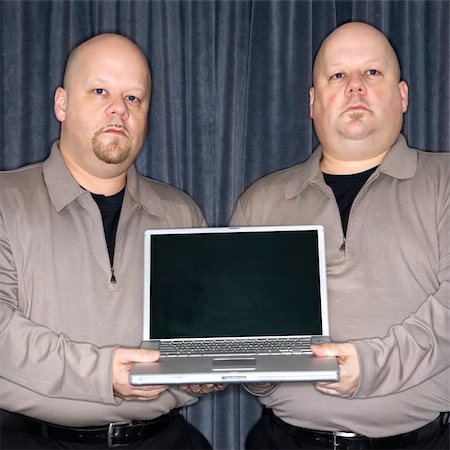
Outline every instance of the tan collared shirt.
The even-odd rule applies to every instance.
[[[288,383],[281,385],[269,395],[261,397],[262,403],[271,408],[280,418],[293,425],[312,429],[331,430],[348,430],[374,437],[393,435],[417,429],[434,419],[440,411],[448,411],[450,403],[450,153],[428,153],[409,148],[401,135],[394,146],[357,195],[351,209],[345,241],[337,203],[319,168],[321,149],[317,148],[305,163],[269,175],[254,183],[238,200],[231,221],[231,225],[322,224],[325,228],[331,338],[336,342],[354,341],[357,349],[361,370],[361,382],[353,399],[347,399],[320,394],[310,383]]]
[[[89,193],[79,186],[66,167],[55,144],[48,159],[44,162],[13,171],[0,173],[0,408],[55,423],[72,426],[96,425],[112,421],[154,418],[174,408],[196,402],[195,397],[175,389],[164,392],[156,401],[121,401],[112,394],[112,358],[115,345],[138,347],[142,337],[143,236],[146,228],[205,226],[205,221],[201,211],[189,196],[173,187],[140,176],[133,165],[128,171],[126,189],[117,232],[114,260],[115,284],[111,280],[111,270],[100,211]]]

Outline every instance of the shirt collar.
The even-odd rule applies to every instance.
[[[53,205],[58,212],[62,210],[66,206],[77,198],[85,193],[85,190],[75,180],[65,164],[59,150],[59,141],[56,141],[52,146],[50,154],[43,164],[43,174],[45,183],[46,183],[50,199]]]
[[[148,213],[160,217],[165,217],[165,209],[161,198],[153,188],[150,180],[140,176],[134,164],[128,169],[127,176],[127,181],[126,188],[132,199],[144,209]],[[151,180],[155,183],[158,181]]]
[[[380,172],[398,179],[409,179],[414,176],[417,168],[417,162],[418,156],[416,151],[408,147],[405,137],[400,134],[395,144],[394,145],[385,157],[379,167]]]
[[[86,194],[86,190],[82,188],[74,178],[64,162],[59,149],[59,141],[56,141],[52,146],[50,154],[43,164],[43,176],[48,189],[50,199],[53,205],[58,212],[79,197]],[[126,190],[134,202],[141,206],[150,214],[162,217],[164,216],[164,208],[162,200],[152,187],[150,183],[143,182],[138,173],[134,164],[127,170],[127,179]]]
[[[385,157],[377,170],[382,173],[398,179],[408,179],[413,177],[416,171],[417,163],[417,154],[407,145],[406,140],[401,133],[391,149]],[[319,145],[306,161],[296,166],[286,186],[285,195],[287,199],[292,198],[301,193],[311,182],[323,179],[320,169],[320,161],[322,157],[322,149]]]

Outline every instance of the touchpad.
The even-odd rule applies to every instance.
[[[256,366],[256,360],[253,358],[238,358],[228,359],[222,358],[220,359],[214,359],[212,365],[212,370],[223,371],[227,371],[231,370],[236,371],[251,370],[255,370]]]

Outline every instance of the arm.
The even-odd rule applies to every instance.
[[[354,342],[358,353],[361,367],[360,383],[355,396],[361,398],[385,395],[405,390],[423,382],[432,377],[439,374],[450,367],[450,336],[449,332],[450,314],[449,304],[450,298],[449,281],[442,282],[437,292],[429,297],[420,308],[400,325],[392,327],[386,337],[379,339],[368,339]],[[389,378],[389,384],[383,381]]]
[[[318,355],[338,356],[341,372],[340,382],[330,383],[317,383],[317,389],[327,394],[363,398],[387,395],[403,391],[419,384],[449,369],[450,365],[450,243],[450,212],[446,208],[438,230],[440,252],[439,256],[440,266],[437,276],[439,287],[433,294],[428,296],[420,307],[400,324],[391,327],[384,338],[363,339],[343,344],[326,344],[315,347],[314,352]]]
[[[116,352],[116,347],[100,347],[84,342],[73,342],[65,334],[56,332],[31,320],[27,316],[32,308],[31,304],[20,304],[19,299],[21,284],[16,268],[12,250],[7,236],[5,224],[0,213],[0,360],[0,376],[6,380],[49,397],[83,400],[115,405],[119,400],[115,397],[127,398],[134,393],[126,391],[118,376],[117,363],[121,361],[123,365],[128,357],[129,362],[142,355]],[[147,392],[144,397],[154,398],[155,391],[149,397]],[[150,361],[156,355],[147,355]],[[50,302],[48,308],[53,308]]]

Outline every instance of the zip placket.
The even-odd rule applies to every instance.
[[[110,268],[111,274],[110,282],[114,287],[117,282],[114,266],[115,266],[116,256],[119,245],[123,231],[131,218],[135,212],[141,209],[141,205],[135,205],[129,212],[125,214],[123,220],[119,220],[118,228],[116,232],[116,236],[115,249],[113,257],[113,264]]]
[[[342,243],[340,247],[339,246],[339,251],[345,253],[346,243],[346,237],[343,230],[342,221],[340,218],[339,207],[335,198],[334,194],[330,195],[330,193],[320,185],[317,181],[313,180],[310,183],[311,186],[313,186],[321,191],[326,195],[327,195],[330,200],[333,201],[336,207],[338,212],[339,222],[341,226],[341,233],[343,237]]]
[[[357,194],[351,206],[348,218],[347,227],[347,235],[350,228],[350,226],[352,213],[357,204],[358,202],[359,204],[360,199],[365,193],[370,185],[378,178],[379,174],[375,171],[369,178],[367,181],[362,187]],[[343,232],[343,240],[342,244],[339,249],[339,251],[341,251],[345,253],[346,247],[346,234],[345,236]]]
[[[117,283],[116,282],[116,278],[114,272],[114,268],[115,267],[111,266],[111,277],[110,282],[113,284]]]
[[[350,227],[352,213],[360,198],[365,193],[368,188],[378,177],[380,173],[374,172],[360,190],[356,196],[350,209],[347,225],[347,234]],[[339,213],[339,207],[336,200],[335,196],[330,196],[329,192],[326,190],[319,184],[315,181],[311,181],[310,184],[314,186],[326,194],[330,199],[334,201]],[[339,251],[345,254],[346,248],[346,236],[344,232],[342,224],[342,220],[340,220],[342,234],[343,238],[342,243],[339,248]]]

